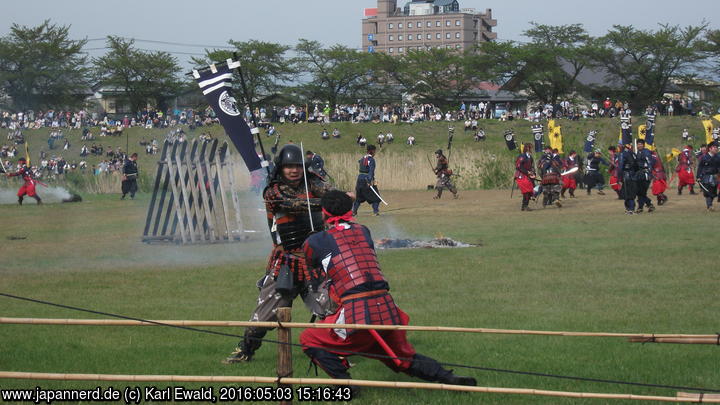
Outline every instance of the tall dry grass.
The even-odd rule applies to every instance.
[[[418,150],[412,152],[379,154],[376,158],[376,178],[380,189],[393,190],[412,190],[425,189],[428,185],[436,184],[436,177],[433,171],[435,164],[434,155]],[[450,157],[450,166],[454,173],[453,179],[458,187],[466,189],[481,189],[502,188],[511,186],[513,167],[512,159],[497,156],[485,151],[456,151]],[[358,154],[346,153],[335,153],[324,156],[327,169],[339,189],[350,190],[354,189],[358,171]]]

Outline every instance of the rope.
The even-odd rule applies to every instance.
[[[437,362],[443,366],[476,370],[551,378],[563,379],[579,381],[658,388],[667,389],[712,392],[720,393],[720,389],[714,389],[656,384],[632,382],[616,380],[571,376],[525,371],[485,367],[466,365],[453,363]],[[219,332],[179,325],[165,324],[161,322],[147,320],[139,318],[82,308],[3,293],[0,296],[78,311],[147,323],[159,326],[163,326],[190,331],[243,339],[244,337],[240,335]],[[338,350],[338,352],[348,355],[358,355],[371,358],[375,358],[407,361],[411,362],[415,359],[396,356],[391,356],[372,353]],[[249,337],[250,339],[263,342],[302,348],[314,348],[311,346],[305,346],[300,344],[285,342],[264,338]]]

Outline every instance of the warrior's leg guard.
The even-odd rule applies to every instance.
[[[692,195],[696,194],[694,190],[694,185],[689,185],[690,194]]]
[[[21,206],[23,203],[24,196],[23,198],[23,196],[19,196],[18,199],[18,204]]]
[[[341,359],[339,355],[327,351],[319,348],[310,347],[303,350],[306,355],[310,357],[311,361],[321,368],[333,379],[350,379],[351,377],[348,372],[349,366],[347,360]]]
[[[705,197],[706,201],[706,205],[709,210],[712,209],[712,208],[714,197]]]
[[[42,204],[42,201],[39,196],[35,195],[33,197],[37,202],[38,205]]]
[[[566,188],[562,188],[560,195],[562,199],[563,198],[564,199],[565,198],[565,194],[566,190],[569,190]]]
[[[569,190],[569,194],[571,198],[575,198],[574,191],[574,189],[570,188]]]
[[[460,376],[454,374],[452,370],[444,369],[436,360],[420,354],[415,354],[411,366],[406,372],[408,375],[422,379],[427,381],[438,382],[446,384],[457,385],[476,386],[477,384],[476,380],[472,377]]]
[[[436,199],[440,199],[442,195],[443,189],[444,188],[438,188],[437,191],[437,193],[435,197],[433,198]]]
[[[239,343],[237,348],[232,352],[230,356],[225,359],[223,363],[228,364],[251,361],[255,351],[259,349],[262,344],[262,338],[267,334],[267,329],[263,328],[258,328],[248,327],[245,331],[242,341]]]
[[[678,195],[682,195],[682,193],[684,186],[678,186],[677,192],[678,190]]]
[[[372,203],[371,205],[373,209],[373,213],[376,215],[379,215],[379,202],[374,202],[376,203]]]
[[[353,204],[352,209],[352,214],[353,216],[357,216],[357,212],[361,203],[356,199]]]

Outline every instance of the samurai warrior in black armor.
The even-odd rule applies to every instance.
[[[250,321],[277,321],[276,312],[278,307],[290,307],[297,296],[301,295],[306,305],[315,313],[322,316],[326,312],[331,313],[333,309],[325,309],[319,302],[329,302],[326,290],[311,294],[306,285],[309,278],[306,267],[302,244],[312,233],[325,230],[319,200],[331,188],[320,177],[306,170],[301,149],[297,145],[290,144],[283,147],[274,161],[275,168],[263,193],[266,208],[268,224],[273,242],[273,247],[264,276],[256,283],[260,291],[257,302],[257,306],[251,317]],[[255,352],[261,345],[261,340],[270,328],[247,327],[244,337],[234,352],[224,362],[233,363],[250,360]],[[307,180],[307,193],[305,186],[305,176]]]

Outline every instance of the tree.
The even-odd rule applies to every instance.
[[[298,90],[306,96],[308,100],[323,101],[334,107],[339,101],[350,101],[356,99],[358,94],[368,87],[369,83],[368,76],[369,71],[368,54],[340,45],[335,45],[329,48],[323,48],[319,42],[301,39],[295,48],[297,55],[293,61],[298,71],[304,72],[309,75],[308,81],[298,86]]]
[[[120,99],[129,103],[133,111],[139,111],[150,102],[154,102],[156,107],[161,110],[166,110],[169,99],[177,95],[182,87],[182,82],[177,75],[181,70],[176,58],[166,52],[158,51],[142,51],[134,48],[134,40],[127,40],[119,37],[107,36],[107,43],[109,50],[106,55],[93,60],[95,73],[95,77],[105,85],[117,87],[122,90],[124,94]]]
[[[468,52],[460,53],[455,50],[444,49],[412,50],[401,56],[394,56],[386,54],[375,54],[372,58],[372,65],[377,75],[384,78],[383,83],[388,84],[397,83],[403,87],[404,91],[416,97],[419,102],[433,104],[442,108],[457,106],[462,98],[481,81],[489,77],[487,66],[482,65],[487,59]]]
[[[597,53],[599,48],[595,40],[589,36],[581,24],[554,26],[544,25],[532,22],[532,27],[523,33],[531,41],[525,44],[492,42],[480,44],[480,51],[493,61],[493,75],[502,83],[510,79],[513,88],[526,91],[530,99],[545,103],[555,104],[560,98],[569,96],[578,89],[577,78],[583,70],[589,66]]]
[[[206,58],[192,58],[194,64],[206,66],[211,63],[231,59],[240,61],[247,94],[240,87],[240,81],[239,77],[234,80],[234,87],[239,90],[234,93],[240,104],[248,105],[252,102],[258,104],[264,104],[273,99],[278,97],[289,81],[293,79],[296,72],[285,56],[290,47],[275,43],[252,40],[245,42],[241,42],[230,40],[229,44],[235,47],[235,51],[225,50],[206,50]]]
[[[69,26],[58,26],[46,20],[37,27],[29,27],[13,24],[9,35],[0,39],[0,91],[10,98],[8,108],[18,110],[74,107],[83,104],[83,94],[88,86],[87,75],[87,57],[81,52],[86,40],[69,40]]]
[[[622,80],[627,91],[628,99],[638,106],[648,105],[662,97],[672,78],[686,77],[691,78],[696,75],[698,64],[706,57],[701,50],[703,45],[701,36],[706,29],[707,23],[699,26],[689,26],[682,29],[678,26],[662,25],[657,31],[639,30],[631,26],[617,25],[602,38],[603,49],[598,59],[598,63],[605,67],[609,72]]]

